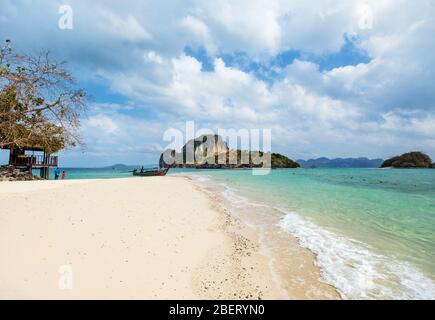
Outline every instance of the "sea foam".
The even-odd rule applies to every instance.
[[[416,268],[407,263],[374,253],[364,244],[348,238],[343,237],[322,228],[295,213],[291,212],[284,215],[280,222],[280,227],[297,238],[301,246],[310,250],[316,255],[316,263],[320,268],[325,281],[337,288],[343,297],[347,299],[435,299],[435,283]]]
[[[234,208],[243,209],[251,207],[264,207],[264,215],[271,211],[279,212],[282,216],[279,223],[279,227],[298,239],[300,245],[314,253],[316,265],[320,268],[323,281],[335,287],[344,299],[410,299],[414,300],[421,299],[435,299],[435,283],[428,277],[415,267],[406,262],[401,261],[376,253],[367,245],[358,241],[340,235],[319,226],[314,222],[295,212],[288,212],[281,207],[268,205],[240,195],[235,188],[230,187],[225,183],[218,183],[222,188],[220,193]],[[213,180],[203,175],[197,175],[195,182],[209,183]]]

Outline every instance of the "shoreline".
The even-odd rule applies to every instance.
[[[329,299],[341,301],[342,297],[337,288],[323,280],[320,268],[316,263],[316,254],[308,249],[302,247],[296,238],[276,227],[279,223],[279,219],[272,217],[258,219],[252,211],[242,215],[240,208],[235,207],[224,197],[220,195],[221,191],[216,188],[201,184],[188,176],[180,174],[181,177],[191,180],[197,186],[199,190],[207,194],[212,202],[218,207],[229,215],[235,221],[244,227],[244,232],[248,231],[250,240],[256,243],[259,249],[259,252],[267,262],[267,267],[280,294],[285,299],[308,300],[313,299],[318,300]]]
[[[210,254],[208,259],[202,267],[205,272],[201,274],[204,278],[199,281],[198,276],[196,280],[201,288],[207,288],[206,299],[243,299],[251,300],[274,299],[283,300],[288,299],[287,292],[283,291],[279,283],[271,271],[269,264],[268,257],[262,253],[262,248],[255,231],[250,228],[231,214],[231,210],[224,204],[216,199],[212,193],[196,184],[188,177],[178,177],[178,178],[187,180],[194,185],[197,191],[205,195],[208,199],[213,210],[218,213],[218,221],[216,227],[227,236],[227,246]],[[220,284],[226,287],[225,291],[230,295],[219,292],[220,288],[214,288],[209,284],[215,284],[215,280],[208,279],[210,269],[219,274]],[[254,289],[254,294],[249,292],[249,288]],[[226,278],[230,274],[232,278]],[[239,287],[235,291],[234,286]]]
[[[301,196],[284,199],[285,194],[276,190],[272,184],[266,184],[260,193],[254,188],[261,187],[258,183],[251,182],[244,184],[238,180],[241,176],[211,175],[201,175],[189,174],[188,177],[206,189],[234,210],[232,214],[254,229],[260,237],[260,242],[270,258],[272,271],[287,292],[290,299],[432,299],[435,286],[430,274],[424,269],[420,269],[406,260],[397,259],[365,243],[350,236],[322,226],[313,219],[306,218],[297,212],[312,199],[306,199],[304,194],[285,189],[288,195]],[[278,192],[278,196],[269,196],[260,194],[267,191]],[[292,201],[296,201],[297,205],[292,205]],[[282,206],[278,200],[282,200]]]
[[[36,299],[246,299],[340,299],[336,289],[320,281],[320,270],[314,265],[314,254],[300,247],[296,240],[283,233],[273,238],[280,246],[274,249],[266,246],[271,230],[259,230],[247,224],[214,192],[195,183],[189,176],[168,176],[163,178],[158,177],[51,181],[5,182],[0,184],[0,200],[5,204],[0,211],[0,257],[4,262],[0,267],[0,298],[15,299],[25,298]],[[72,267],[74,287],[66,290],[58,288],[66,267]]]

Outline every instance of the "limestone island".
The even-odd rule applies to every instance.
[[[245,169],[266,167],[270,167],[274,169],[281,168],[300,168],[299,164],[285,156],[277,153],[270,153],[270,164],[266,163],[268,158],[266,153],[259,151],[250,151],[230,149],[225,141],[218,135],[203,135],[197,138],[189,140],[183,147],[180,152],[170,149],[165,150],[160,157],[159,164],[160,168],[184,168],[207,169]],[[171,159],[170,164],[166,159]],[[191,153],[190,159],[189,152]]]

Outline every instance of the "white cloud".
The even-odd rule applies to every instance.
[[[105,136],[110,136],[120,132],[119,130],[119,126],[109,117],[104,115],[99,115],[97,116],[93,116],[88,119],[85,123],[90,130],[97,130],[99,134],[101,134]]]
[[[118,110],[108,109],[104,105],[95,104],[92,109],[92,114],[87,118],[82,121],[82,135],[85,141],[85,151],[95,156],[99,156],[104,157],[109,149],[114,154],[122,154],[137,153],[142,154],[149,153],[156,158],[156,154],[162,151],[165,144],[161,142],[162,133],[167,126],[158,121],[147,120],[137,117],[130,113],[126,112],[121,113],[119,110],[125,110],[123,106]]]
[[[158,64],[162,64],[163,63],[163,59],[155,52],[151,50],[146,55],[146,59],[150,61]]]
[[[316,150],[316,155],[353,155],[386,156],[382,145],[398,151],[406,146],[412,149],[429,148],[433,145],[433,116],[408,115],[406,122],[401,114],[380,113],[379,119],[369,118],[363,105],[353,104],[350,99],[336,99],[325,92],[332,90],[326,85],[346,87],[349,92],[358,93],[352,82],[367,75],[370,65],[360,65],[355,67],[355,71],[346,67],[323,73],[312,63],[297,61],[286,70],[286,77],[270,86],[252,75],[237,69],[228,67],[221,59],[214,60],[214,71],[206,72],[202,70],[201,63],[194,58],[182,54],[163,66],[164,73],[173,75],[158,86],[136,75],[122,78],[115,74],[111,79],[115,86],[122,86],[126,95],[133,96],[160,113],[169,125],[178,119],[193,120],[203,123],[212,128],[223,127],[272,128],[275,139],[274,144],[277,148],[290,150],[295,154],[304,155],[303,149]],[[136,94],[145,91],[146,95]],[[403,139],[404,134],[411,138]]]
[[[137,21],[135,17],[131,15],[127,15],[126,17],[122,17],[108,10],[103,10],[99,12],[102,20],[98,22],[99,26],[104,30],[106,30],[123,39],[133,42],[139,42],[151,40],[153,38],[151,34],[143,28],[143,26]]]
[[[401,132],[413,135],[413,137],[418,136],[431,140],[435,140],[435,116],[431,115],[427,115],[422,117],[417,115],[405,116],[393,112],[389,112],[382,115],[384,121],[380,127],[388,130]]]
[[[32,2],[31,7],[27,1],[3,1],[0,5],[2,16],[0,37],[10,38],[21,47],[33,50],[42,47],[55,50],[57,56],[76,64],[79,81],[97,73],[95,79],[110,87],[110,91],[124,95],[131,103],[102,105],[84,125],[87,135],[101,142],[98,148],[110,150],[116,147],[107,141],[128,141],[132,151],[135,145],[150,145],[161,139],[161,131],[176,121],[193,119],[211,126],[244,126],[271,127],[278,138],[275,145],[286,151],[301,155],[367,155],[380,156],[404,148],[425,148],[435,156],[434,132],[435,92],[432,87],[435,82],[435,43],[432,39],[435,32],[435,6],[433,1],[376,0],[315,0],[267,0],[203,2],[195,1],[129,1],[127,5],[118,1],[75,1],[73,7],[76,17],[74,30],[67,34],[55,29],[57,18],[53,3],[48,1]],[[267,65],[276,55],[287,50],[302,51],[301,57],[283,69],[273,69],[279,75],[270,83],[259,79],[256,75],[225,64],[221,54],[245,53],[247,64],[254,61]],[[303,59],[314,56],[320,57],[340,51],[346,35],[353,37],[358,48],[365,51],[372,60],[368,63],[350,65],[322,71],[318,64]],[[184,47],[191,45],[205,47],[214,66],[212,71],[205,71],[199,60],[183,54]],[[370,11],[371,24],[361,27],[361,20]],[[152,122],[141,119],[150,115],[157,118]]]
[[[281,29],[279,21],[281,15],[286,9],[279,6],[279,1],[269,1],[263,0],[253,1],[243,0],[241,1],[218,1],[208,2],[205,9],[208,18],[215,28],[219,43],[224,50],[247,51],[251,51],[254,53],[275,53],[280,49],[281,35]]]
[[[187,29],[192,34],[194,41],[198,41],[198,43],[206,48],[209,53],[214,54],[216,51],[216,47],[213,41],[209,30],[207,26],[204,22],[199,19],[189,15],[185,17],[181,20],[181,26]]]

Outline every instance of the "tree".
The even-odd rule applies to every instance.
[[[53,153],[65,148],[83,145],[78,132],[80,125],[80,116],[85,110],[88,97],[84,90],[76,88],[76,82],[65,67],[65,62],[59,62],[51,60],[48,52],[43,52],[37,55],[17,54],[12,49],[10,40],[6,40],[5,44],[0,50],[0,147],[10,146],[15,147],[33,146],[43,148],[49,153]]]

